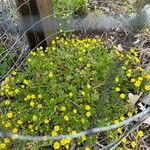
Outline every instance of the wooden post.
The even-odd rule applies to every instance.
[[[37,2],[37,6],[40,14],[40,18],[45,20],[42,21],[43,30],[45,37],[45,38],[49,38],[46,40],[47,44],[48,45],[55,35],[51,37],[48,37],[54,33],[56,33],[56,25],[54,19],[53,6],[52,8],[53,4],[52,6],[52,0],[36,0]],[[45,18],[47,19],[44,19]]]
[[[28,0],[30,1],[24,0],[16,0],[16,3],[17,7],[20,7],[19,12],[21,16],[22,23],[24,31],[27,31],[26,36],[27,34],[28,41],[31,49],[35,48],[39,43],[42,43],[38,46],[42,46],[45,48],[50,42],[54,36],[48,38],[50,35],[56,32],[56,28],[55,26],[53,13],[52,4],[52,0]],[[43,18],[46,17],[46,19]]]

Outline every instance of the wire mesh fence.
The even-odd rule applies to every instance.
[[[36,27],[37,22],[32,26],[30,26],[26,31],[22,28],[20,16],[17,10],[20,8],[17,8],[15,1],[11,0],[1,0],[0,5],[0,81],[1,81],[10,74],[13,70],[22,66],[30,54],[34,49],[31,50],[25,33],[29,30],[35,25]],[[84,135],[88,135],[95,134],[103,132],[110,130],[118,129],[118,128],[123,126],[124,130],[124,134],[120,138],[109,143],[103,145],[98,141],[97,145],[100,146],[96,149],[112,149],[119,145],[123,139],[129,135],[132,132],[138,129],[141,125],[149,116],[150,111],[149,106],[146,110],[126,120],[115,125],[109,125],[105,127],[99,128],[94,128],[74,134],[65,135],[51,136],[47,135],[37,136],[24,135],[23,133],[15,134],[10,133],[12,132],[5,131],[4,132],[0,125],[0,137],[10,137],[17,140],[27,141],[40,141],[57,140],[61,140],[67,138],[78,138]],[[137,24],[141,24],[139,22],[134,24],[133,21],[137,21],[129,17],[123,17],[119,15],[119,18],[117,15],[117,19],[111,16],[105,16],[101,17],[101,24],[99,21],[99,16],[95,14],[89,15],[88,14],[86,19],[81,18],[84,16],[78,18],[78,17],[67,16],[60,19],[56,18],[56,28],[63,28],[64,32],[77,31],[83,30],[84,32],[93,31],[103,30],[105,31],[111,28],[116,30],[121,29],[127,28],[131,26],[136,28]],[[95,1],[89,6],[97,7],[97,3],[100,1]],[[47,37],[48,38],[62,32],[59,31],[52,34]],[[149,19],[146,19],[146,24],[149,24]],[[39,20],[39,22],[45,21],[46,16],[43,20]],[[35,48],[41,45],[39,42]],[[102,4],[103,9],[107,12]],[[146,15],[142,15],[143,19]],[[29,3],[26,0],[25,3]],[[90,21],[92,17],[93,21]],[[107,95],[104,95],[103,99]],[[149,11],[147,14],[150,15]],[[142,16],[138,16],[138,18],[140,17]],[[69,13],[72,14],[72,12]],[[39,28],[36,29],[39,30]]]
[[[0,69],[0,75],[1,80],[7,75],[16,67],[20,64],[23,58],[24,57],[26,56],[28,48],[26,38],[26,36],[22,36],[22,31],[21,23],[19,15],[17,11],[17,8],[15,4],[15,1],[1,1],[0,10],[0,40],[1,44],[0,51],[0,64],[1,62]]]

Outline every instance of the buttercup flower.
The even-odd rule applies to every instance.
[[[49,120],[48,119],[44,119],[44,123],[47,124],[49,123]]]
[[[125,99],[126,95],[122,93],[121,95],[120,93],[120,98],[123,99]]]
[[[58,142],[54,142],[53,148],[56,150],[60,148],[60,143]]]
[[[141,138],[144,136],[144,135],[143,131],[139,130],[137,136]]]
[[[119,86],[118,88],[117,86],[115,89],[116,92],[119,92],[120,90]]]
[[[11,119],[13,117],[13,113],[12,112],[8,112],[10,113],[7,113],[7,118]]]
[[[58,129],[60,129],[58,125],[56,126],[54,126],[54,131],[56,131],[56,132],[60,130]]]
[[[86,105],[85,108],[85,110],[90,110],[92,108],[88,105]]]
[[[86,112],[86,116],[89,117],[91,116],[91,112]]]
[[[131,147],[134,148],[136,147],[136,142],[134,141],[131,142]]]

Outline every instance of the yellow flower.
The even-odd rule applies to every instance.
[[[83,60],[82,56],[81,58],[80,56],[79,61],[82,62]]]
[[[62,111],[66,111],[66,108],[67,107],[63,106],[59,109]]]
[[[68,145],[70,143],[72,139],[70,138],[65,139],[68,140],[66,141]]]
[[[30,97],[32,96],[28,95],[25,97],[29,100],[32,98]]]
[[[71,134],[76,134],[77,133],[75,129],[74,131],[71,132]]]
[[[30,62],[33,60],[30,58],[28,58],[27,61]]]
[[[128,69],[124,66],[122,66],[122,69],[124,70]]]
[[[9,128],[11,125],[10,121],[9,123],[8,121],[5,125],[6,128]]]
[[[44,123],[47,124],[49,123],[49,120],[48,119],[44,119]]]
[[[11,104],[10,100],[6,100],[5,102],[5,106],[6,104],[7,106]]]
[[[150,85],[145,85],[144,88],[145,90],[149,91],[150,89]]]
[[[118,133],[123,134],[122,130],[123,129],[119,128],[117,130]]]
[[[36,52],[31,52],[31,55],[36,56]]]
[[[136,51],[132,48],[130,48],[130,52],[133,53]]]
[[[33,93],[31,96],[31,99],[36,99],[36,97]]]
[[[126,138],[123,138],[122,141],[124,143],[128,142],[127,141]]]
[[[77,114],[75,113],[77,113],[77,109],[73,109],[73,113]]]
[[[69,118],[66,114],[64,117],[65,122],[66,121],[70,120],[69,119]]]
[[[114,124],[118,124],[119,122],[119,120],[114,120]]]
[[[91,87],[91,85],[89,84],[87,84],[87,88],[90,89]]]
[[[141,60],[137,57],[134,57],[136,63],[139,63],[140,61]]]
[[[52,47],[52,50],[55,51],[56,49],[56,47]]]
[[[55,150],[59,149],[60,147],[60,143],[58,142],[54,142],[53,147]]]
[[[131,73],[127,73],[127,75],[126,73],[127,77],[131,77]]]
[[[48,76],[51,78],[53,77],[53,73],[51,71]]]
[[[46,55],[42,52],[40,55],[42,57]]]
[[[88,147],[86,147],[85,150],[92,150]]]
[[[28,85],[29,85],[29,81],[25,79],[23,80],[23,84]]]
[[[89,117],[91,116],[91,112],[86,112],[86,116]]]
[[[83,117],[81,120],[82,124],[86,123],[85,122],[85,119]]]
[[[34,128],[33,127],[33,125],[29,124],[28,127],[30,129]]]
[[[120,119],[122,121],[126,120],[125,119],[124,116],[121,116]]]
[[[4,143],[10,143],[10,139],[8,138],[4,138],[3,141],[4,139]]]
[[[85,108],[85,110],[90,110],[92,108],[88,105],[86,105]]]
[[[132,117],[132,113],[130,112],[129,112],[126,114],[130,117]]]
[[[87,139],[85,135],[81,136],[82,141],[85,141]]]
[[[8,78],[7,76],[5,79],[6,82],[9,82],[10,80],[9,76]]]
[[[131,147],[134,148],[136,147],[136,142],[134,141],[131,142]]]
[[[142,77],[138,77],[139,82],[140,81],[143,81],[143,78]]]
[[[115,51],[116,54],[119,58],[121,55],[119,51]]]
[[[32,118],[33,121],[36,121],[37,120],[37,116],[35,115],[33,115]]]
[[[131,82],[134,83],[136,81],[135,78],[131,78]]]
[[[23,85],[21,85],[21,88],[25,88],[25,86]]]
[[[141,138],[144,136],[144,135],[143,131],[139,130],[137,136]]]
[[[15,89],[15,93],[18,94],[19,93],[19,89]]]
[[[15,76],[17,74],[16,71],[13,71],[12,74],[13,75]]]
[[[0,143],[0,149],[5,149],[6,148],[6,144],[4,143]]]
[[[12,112],[8,112],[10,113],[7,113],[7,118],[11,119],[13,117],[13,113]]]
[[[38,106],[36,106],[40,109],[44,107],[43,106],[42,104],[38,104]]]
[[[87,64],[86,67],[89,68],[91,67],[91,64]]]
[[[144,78],[149,79],[150,79],[150,74],[146,74],[144,77]]]
[[[53,39],[52,44],[55,44],[55,41]]]
[[[53,130],[52,130],[51,134],[52,136],[56,136],[57,134],[57,132]]]
[[[121,95],[120,93],[120,98],[123,99],[125,99],[126,95],[122,93]]]
[[[57,125],[55,126],[54,127],[54,131],[56,131],[56,132],[60,130],[58,129],[60,129],[58,125]]]
[[[32,100],[30,103],[31,108],[32,107],[36,106],[35,105],[35,104]]]
[[[81,95],[85,96],[85,92],[83,91],[82,90]]]
[[[11,131],[15,134],[19,131],[17,130],[19,129],[15,128]]]
[[[134,85],[137,87],[140,87],[141,83],[141,81],[137,80]]]
[[[128,69],[127,72],[130,73],[133,71],[130,69]]]
[[[69,96],[72,97],[73,95],[72,91],[71,93],[70,91]]]
[[[63,144],[63,146],[67,144],[67,139],[62,139],[60,142],[62,146]]]
[[[119,92],[120,90],[119,86],[118,88],[117,86],[115,89],[116,92]]]
[[[23,123],[20,119],[19,121],[18,119],[17,124],[21,125]]]
[[[117,83],[119,82],[119,78],[117,76],[115,79],[116,84]]]

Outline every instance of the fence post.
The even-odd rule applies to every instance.
[[[54,36],[49,36],[56,32],[56,28],[54,20],[52,2],[52,0],[16,0],[16,4],[18,8],[19,6],[19,10],[18,10],[21,16],[21,19],[24,31],[27,31],[26,34],[31,49],[35,48],[39,43],[42,43],[38,46],[42,46],[45,48],[50,42]]]

